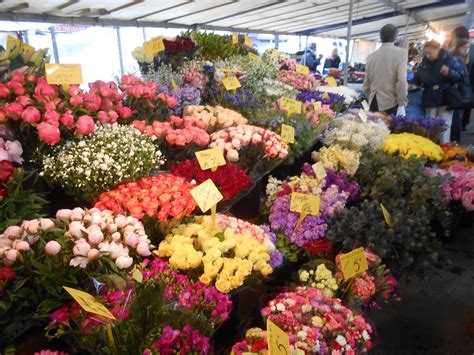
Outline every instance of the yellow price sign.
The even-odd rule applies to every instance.
[[[232,44],[238,44],[239,40],[237,31],[236,33],[235,31],[232,35]]]
[[[99,302],[90,294],[83,291],[68,287],[62,286],[79,304],[84,310],[90,313],[96,314],[110,319],[116,319],[108,309],[104,305]]]
[[[284,141],[288,143],[294,144],[295,140],[295,128],[289,125],[283,124],[282,123],[281,130],[281,136],[283,140]]]
[[[302,103],[299,101],[286,97],[282,97],[281,100],[281,108],[289,113],[296,113],[301,114],[302,107]]]
[[[253,46],[253,42],[251,38],[246,35],[244,37],[244,42],[247,47],[251,47]]]
[[[312,165],[312,168],[315,174],[317,179],[320,181],[324,179],[327,175],[325,168],[322,162],[319,162]]]
[[[319,215],[320,211],[320,196],[309,194],[294,192],[291,194],[290,211],[305,214]]]
[[[303,74],[308,75],[309,75],[310,72],[309,67],[305,66],[306,65],[296,64],[296,71]]]
[[[145,53],[148,54],[155,55],[165,49],[162,37],[158,37],[145,42],[144,41],[143,47],[144,45]]]
[[[55,85],[63,84],[67,85],[74,84],[81,84],[83,81],[82,73],[81,64],[54,64],[46,63],[45,66],[46,72],[46,76],[48,84],[57,84]]]
[[[236,77],[228,77],[221,80],[224,86],[227,91],[235,90],[240,87],[241,87],[241,85],[239,81]]]
[[[8,35],[7,38],[6,49],[7,51],[11,51],[14,47],[19,46],[21,45],[21,41],[18,38],[11,35]]]
[[[365,112],[366,110],[367,112],[370,111],[370,108],[366,100],[363,100],[362,102],[362,106]]]
[[[290,345],[289,338],[288,334],[281,329],[271,321],[272,320],[267,319],[267,327],[268,347],[270,355],[290,355]]]
[[[241,70],[235,69],[231,69],[223,68],[225,69],[221,69],[219,70],[225,73],[241,73]]]
[[[220,166],[226,165],[226,163],[222,150],[216,147],[217,148],[213,148],[195,152],[195,154],[201,168],[201,170],[214,169]]]
[[[331,76],[327,76],[329,77],[326,77],[326,81],[328,85],[328,86],[332,87],[336,87],[337,85],[335,78]]]
[[[348,253],[341,255],[340,259],[340,263],[343,275],[345,280],[347,280],[354,276],[362,273],[368,269],[368,264],[366,259],[365,254],[364,248],[360,247]]]
[[[358,114],[360,118],[363,123],[366,123],[368,119],[366,112],[367,111],[361,110],[359,110]]]
[[[138,283],[142,283],[143,281],[143,276],[140,270],[138,269],[134,269],[132,275],[134,280],[138,282]]]
[[[215,185],[211,179],[208,179],[190,191],[191,194],[203,213],[207,212],[210,208],[214,206],[223,199],[222,195]]]
[[[262,61],[261,57],[259,55],[249,52],[248,54],[249,58],[255,61],[260,62]]]
[[[389,227],[392,227],[393,225],[393,223],[391,215],[382,203],[380,205],[385,221]]]

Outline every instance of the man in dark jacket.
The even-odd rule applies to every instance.
[[[307,66],[310,70],[316,72],[317,70],[317,66],[319,66],[321,62],[321,60],[323,56],[319,54],[319,57],[316,57],[316,43],[311,43],[309,48],[307,49],[306,50],[301,61],[301,64],[303,64]]]
[[[453,110],[447,108],[444,98],[446,93],[452,85],[461,81],[464,72],[460,62],[456,60],[445,50],[440,48],[440,43],[436,41],[432,40],[425,43],[423,60],[419,66],[412,83],[423,87],[422,102],[422,106],[425,110],[427,115],[433,118],[438,117],[444,119],[447,128],[442,137],[440,142],[445,143],[450,141]]]

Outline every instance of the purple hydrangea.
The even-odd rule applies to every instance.
[[[278,267],[282,264],[283,260],[283,256],[281,252],[277,249],[273,251],[270,257],[270,266],[274,269]]]

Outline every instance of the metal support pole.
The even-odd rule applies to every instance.
[[[468,4],[468,16],[465,17],[465,26],[469,29],[473,29],[474,27],[474,0],[466,0],[466,1]]]
[[[346,59],[344,67],[344,82],[343,80],[344,85],[347,85],[348,81],[348,76],[349,58],[350,52],[349,54],[350,48],[351,36],[352,24],[353,14],[353,10],[354,0],[350,0],[349,16],[347,34],[346,55]]]
[[[144,26],[142,29],[143,34],[143,38],[144,42],[147,41],[146,33],[146,29]]]
[[[23,31],[23,35],[24,33],[23,39],[25,43],[29,44],[29,41],[28,30],[24,30],[26,31]]]
[[[279,34],[275,34],[274,37],[274,48],[277,49],[279,48]]]
[[[410,17],[407,13],[407,17],[405,27],[405,31],[404,38],[402,43],[402,47],[408,49],[409,45],[409,38],[408,31],[409,27]]]
[[[56,39],[56,35],[55,31],[54,26],[53,26],[49,28],[52,42],[54,59],[55,59],[55,63],[59,64],[59,56],[57,44]]]
[[[124,69],[122,53],[122,49],[120,32],[120,28],[118,27],[116,27],[117,37],[118,48],[119,56],[120,68],[121,74],[123,77],[124,73]]]
[[[306,65],[306,52],[308,49],[308,44],[309,36],[306,36],[306,44],[303,55],[303,65]]]

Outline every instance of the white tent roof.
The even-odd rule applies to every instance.
[[[338,37],[345,37],[349,8],[349,0],[224,0],[220,1],[208,0],[48,0],[25,1],[5,0],[0,3],[0,20],[17,21],[28,21],[69,24],[154,27],[165,27],[180,28],[184,27],[245,32],[257,32],[306,35],[328,35]],[[449,31],[454,27],[463,23],[463,17],[467,14],[468,6],[464,0],[355,0],[352,34],[354,38],[376,39],[378,30],[384,23],[392,23],[403,28],[409,15],[409,32],[412,37],[421,37],[426,26],[430,26],[434,31]]]

